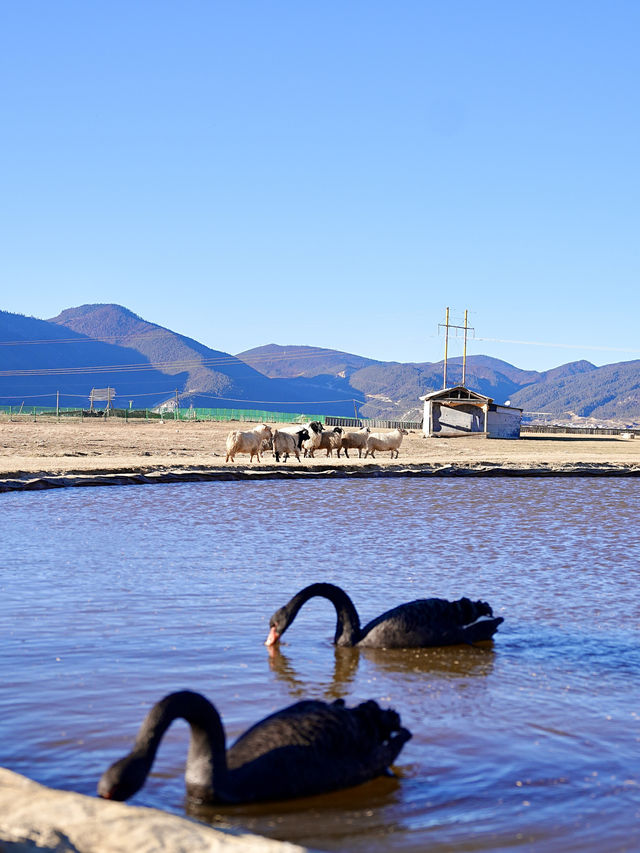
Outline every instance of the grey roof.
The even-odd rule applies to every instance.
[[[465,400],[484,404],[493,402],[493,398],[483,395],[468,388],[462,385],[459,385],[443,389],[432,392],[418,398],[423,401],[440,399],[445,400],[454,400],[458,401]]]

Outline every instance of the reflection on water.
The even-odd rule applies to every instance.
[[[278,804],[255,804],[217,808],[198,806],[187,806],[187,813],[191,816],[220,828],[237,828],[241,826],[255,833],[285,840],[304,837],[317,831],[318,826],[323,826],[323,847],[346,850],[349,835],[358,834],[358,844],[365,845],[360,849],[380,849],[385,839],[402,832],[402,825],[393,818],[394,810],[400,802],[402,780],[392,775],[377,778],[360,786],[315,797],[310,797]]]
[[[102,770],[128,750],[146,710],[166,693],[184,688],[200,691],[218,706],[230,742],[256,721],[301,698],[344,699],[350,705],[372,698],[398,710],[413,736],[401,754],[394,774],[348,791],[285,803],[204,810],[202,818],[323,849],[346,851],[465,851],[509,849],[594,852],[640,850],[640,596],[639,481],[617,479],[406,481],[221,483],[3,494],[0,540],[4,562],[0,576],[2,655],[0,662],[0,763],[44,783],[93,795]],[[336,610],[325,600],[308,601],[282,645],[270,655],[264,644],[270,614],[297,590],[314,581],[337,583],[349,592],[364,621],[402,601],[431,596],[484,598],[504,620],[492,645],[418,650],[337,649],[331,645]],[[189,729],[180,721],[167,732],[149,780],[132,802],[184,813],[184,771]]]
[[[327,651],[328,657],[333,656],[334,663],[331,678],[325,685],[314,682],[313,687],[315,691],[319,691],[321,697],[328,701],[348,697],[349,688],[357,672],[359,650],[354,648],[340,649],[334,648]],[[268,646],[269,667],[279,680],[286,684],[292,698],[298,700],[307,697],[310,692],[309,680],[296,670],[289,657],[284,654],[278,646]]]
[[[395,680],[418,677],[422,680],[426,677],[451,678],[464,678],[487,675],[491,672],[494,658],[493,641],[474,646],[466,645],[419,649],[372,649],[353,647],[333,647],[327,651],[327,658],[333,657],[333,669],[331,680],[324,685],[304,677],[304,669],[297,670],[290,657],[283,652],[281,646],[268,646],[269,667],[279,680],[287,684],[291,697],[296,700],[307,697],[312,690],[319,693],[326,701],[347,697],[359,665],[360,657],[371,663]],[[300,664],[302,668],[306,662],[303,657]]]

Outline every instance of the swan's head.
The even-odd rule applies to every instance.
[[[268,646],[272,646],[276,644],[288,626],[289,622],[288,615],[285,608],[281,608],[272,615],[269,624],[269,634],[264,644]]]
[[[124,801],[130,798],[142,787],[149,772],[149,766],[147,760],[139,756],[129,755],[111,765],[101,778],[99,782],[97,792],[100,797],[111,800]]]

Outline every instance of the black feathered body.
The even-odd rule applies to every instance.
[[[349,710],[340,699],[331,704],[318,701],[302,701],[280,711],[262,721],[242,735],[227,752],[231,789],[242,794],[242,800],[285,799],[322,793],[356,785],[387,772],[411,734],[401,727],[399,716],[393,711],[382,709],[372,700]]]
[[[191,735],[185,777],[188,798],[197,804],[237,803],[287,799],[323,793],[358,784],[386,772],[412,734],[400,726],[400,718],[395,711],[382,709],[372,700],[349,710],[341,699],[329,704],[319,701],[303,701],[276,712],[250,728],[225,752],[223,725],[214,706],[200,694],[183,691],[167,696],[153,707],[143,722],[131,753],[113,764],[103,775],[97,792],[107,799],[126,800],[141,788],[151,768],[163,734],[175,718],[185,718],[190,725]]]
[[[503,621],[503,617],[495,617],[489,604],[482,601],[473,601],[465,597],[455,601],[436,598],[419,599],[399,605],[372,620],[362,628],[356,608],[346,592],[336,585],[325,583],[310,584],[292,597],[290,601],[274,613],[270,621],[270,632],[266,645],[271,645],[276,642],[292,623],[300,609],[312,597],[322,597],[332,601],[337,615],[334,643],[339,646],[373,648],[406,648],[442,646],[489,640]]]
[[[441,646],[465,643],[491,638],[502,621],[502,617],[493,617],[491,607],[485,602],[463,598],[453,602],[437,598],[427,598],[405,603],[389,610],[372,620],[362,628],[356,646],[368,648],[399,648]]]

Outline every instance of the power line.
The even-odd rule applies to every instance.
[[[290,348],[274,353],[264,353],[252,355],[245,360],[229,354],[206,357],[191,357],[166,361],[149,361],[120,364],[72,366],[52,368],[34,368],[18,370],[0,370],[0,377],[65,376],[108,373],[147,372],[151,371],[170,372],[181,372],[194,370],[200,368],[212,368],[243,364],[249,367],[263,363],[286,363],[303,360],[311,361],[326,358],[337,353],[323,348]],[[572,349],[583,349],[627,353],[639,353],[640,349],[591,345],[501,339],[475,336],[474,341],[478,341]],[[0,342],[0,346],[15,346],[48,343],[77,343],[76,339],[61,339],[63,340]],[[80,342],[98,343],[103,341],[92,339]]]
[[[474,340],[478,341],[504,343],[521,345],[571,349],[579,349],[618,352],[635,353],[639,353],[640,349],[636,348],[626,348],[589,344],[558,343],[548,342],[530,341],[490,338],[475,336]]]
[[[10,370],[0,371],[0,376],[33,376],[70,375],[88,373],[145,371],[156,370],[165,371],[170,370],[181,371],[193,369],[200,367],[211,367],[235,365],[239,364],[251,367],[251,363],[231,355],[219,357],[208,357],[177,359],[170,361],[149,361],[125,364],[48,368],[34,368],[19,370]],[[294,359],[311,359],[326,356],[328,352],[324,351],[300,351],[300,355],[293,356],[285,353],[278,354],[274,356],[263,355],[252,358],[250,362],[290,361]]]

